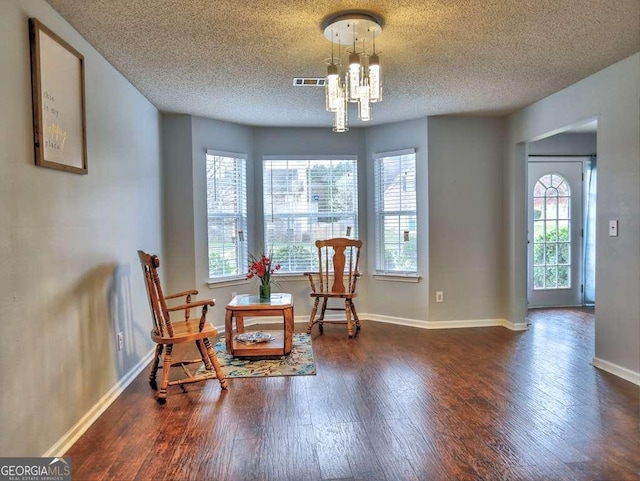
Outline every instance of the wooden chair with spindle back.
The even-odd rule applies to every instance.
[[[307,328],[307,333],[311,333],[314,324],[318,324],[320,333],[323,333],[323,323],[346,324],[348,336],[353,338],[354,334],[353,320],[355,323],[355,334],[360,330],[360,323],[353,300],[357,296],[356,289],[356,284],[359,277],[359,263],[362,241],[345,238],[334,238],[326,240],[319,240],[315,242],[318,252],[318,258],[319,268],[318,272],[304,272],[310,281],[311,290],[310,297],[315,299]],[[328,320],[324,318],[327,310],[332,311],[344,311],[346,320]],[[327,307],[329,299],[344,299],[344,307]],[[320,314],[316,320],[316,316],[320,300],[322,300]],[[318,281],[317,286],[314,279]]]
[[[157,270],[160,264],[158,256],[149,254],[139,250],[138,254],[142,267],[153,319],[152,339],[157,345],[149,379],[151,387],[157,391],[156,400],[161,404],[166,404],[167,386],[178,385],[185,391],[184,384],[202,381],[215,378],[219,380],[222,390],[227,388],[226,380],[209,338],[218,336],[218,331],[206,318],[208,307],[215,305],[215,299],[195,301],[191,298],[199,293],[195,290],[164,296]],[[172,360],[173,345],[190,341],[194,341],[201,356],[198,360]],[[180,367],[186,376],[176,380],[169,380],[172,367]],[[190,320],[190,309],[202,306],[202,313],[199,320]],[[185,298],[185,303],[168,308],[167,300]],[[171,321],[170,312],[184,312],[184,318],[179,321]],[[162,377],[159,391],[156,380],[156,375],[162,359]],[[196,363],[204,363],[204,368],[194,372],[186,366]]]

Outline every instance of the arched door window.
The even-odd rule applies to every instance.
[[[571,287],[571,208],[570,204],[571,190],[565,178],[558,174],[551,173],[541,176],[534,186],[533,197],[533,290],[550,289],[565,289]]]

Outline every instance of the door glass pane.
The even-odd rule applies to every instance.
[[[545,268],[543,267],[534,267],[534,288],[537,289],[543,289],[545,286],[544,278]]]
[[[569,229],[570,225],[570,221],[568,220],[562,220],[558,221],[558,240],[561,241],[570,241],[570,231]]]
[[[557,251],[558,258],[557,259],[558,264],[569,264],[570,258],[570,243],[559,243]]]
[[[538,239],[540,239],[544,237],[544,222],[542,221],[537,221],[535,222],[534,223],[534,239],[537,239],[533,242],[538,242]]]
[[[545,264],[544,255],[544,244],[534,244],[533,249],[533,262],[534,266],[540,266]]]
[[[547,243],[546,246],[546,264],[549,265],[556,265],[557,263],[557,245],[553,243]]]
[[[533,188],[533,265],[534,289],[554,289],[571,287],[570,271],[571,267],[570,246],[570,234],[571,224],[570,199],[571,195],[570,188],[564,177],[558,174],[552,173],[540,177]]]
[[[544,209],[545,207],[544,202],[544,198],[535,198],[534,196],[533,207],[534,211],[533,212],[534,216],[533,217],[534,220],[540,220],[544,219],[544,213],[545,215]]]
[[[545,275],[545,286],[547,289],[550,288],[556,288],[557,286],[557,267],[553,266],[550,266],[546,268]]]
[[[570,196],[568,183],[563,179],[556,187],[560,196],[564,196],[566,197]]]
[[[560,266],[557,268],[558,272],[558,288],[568,288],[570,285],[570,274],[569,267],[567,266]]]
[[[546,223],[546,242],[555,242],[557,239],[557,221],[555,220],[548,220]]]

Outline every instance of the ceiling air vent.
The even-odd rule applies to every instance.
[[[300,86],[323,87],[325,86],[326,78],[322,77],[323,78],[313,78],[301,77],[297,77],[293,79],[293,86]]]

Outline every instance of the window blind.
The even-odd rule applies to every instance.
[[[317,250],[315,246],[315,240],[337,237],[348,237],[357,238],[358,213],[357,158],[335,159],[263,159],[264,220],[264,239],[267,252],[272,254],[274,261],[281,264],[281,273],[298,273],[317,269]]]
[[[208,242],[209,275],[210,279],[221,279],[227,277],[244,275],[248,266],[247,259],[247,204],[246,181],[246,158],[238,154],[228,154],[207,150],[206,159],[207,201]]]
[[[376,272],[383,274],[410,274],[417,273],[417,225],[416,202],[416,164],[415,151],[411,149],[397,152],[379,154],[374,157],[374,163],[376,238]]]

